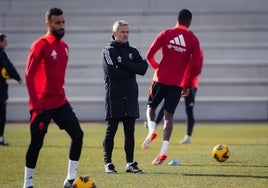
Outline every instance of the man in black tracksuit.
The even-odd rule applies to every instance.
[[[0,33],[0,145],[5,146],[9,146],[8,142],[5,141],[3,137],[6,120],[6,102],[8,98],[8,84],[6,80],[11,79],[15,79],[19,84],[23,83],[20,76],[15,68],[9,59],[5,51],[4,50],[8,43],[7,42],[6,35]]]
[[[138,117],[139,119],[138,89],[136,78],[136,74],[143,75],[146,73],[148,66],[147,61],[142,57],[137,49],[129,45],[128,40],[129,30],[128,23],[122,20],[120,21],[116,21],[113,26],[112,37],[113,38],[102,51],[102,58],[104,74],[105,90],[105,105],[107,126],[106,133],[103,143],[104,153],[105,173],[117,173],[112,162],[112,153],[114,145],[114,137],[117,131],[119,122],[122,121],[124,128],[125,139],[124,137],[124,146],[126,157],[126,172],[137,173],[142,172],[137,165],[138,163],[133,160],[134,156],[134,152],[135,138],[134,140],[135,122]]]

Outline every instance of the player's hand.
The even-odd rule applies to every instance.
[[[183,88],[181,92],[181,98],[183,98],[187,96],[188,96],[190,89],[191,88]]]

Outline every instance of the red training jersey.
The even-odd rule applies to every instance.
[[[166,85],[181,86],[182,84],[186,87],[190,88],[192,83],[193,78],[198,75],[197,65],[198,67],[200,52],[199,41],[195,35],[188,31],[187,27],[181,25],[177,25],[176,27],[162,31],[157,36],[154,40],[147,53],[147,58],[152,67],[156,69],[152,80]],[[162,56],[159,64],[155,59],[155,55],[162,47]],[[188,70],[185,76],[186,69]]]
[[[46,110],[56,108],[66,103],[67,103],[64,87],[65,70],[66,70],[68,59],[68,45],[62,40],[57,38],[51,34],[48,33],[32,43],[28,56],[25,73],[26,83],[29,95],[29,110]]]

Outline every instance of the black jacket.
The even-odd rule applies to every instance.
[[[1,72],[2,68],[5,68],[7,72],[10,77],[10,78],[14,79],[18,81],[21,80],[20,76],[11,62],[8,57],[4,50],[1,47],[0,49],[0,70]],[[0,71],[0,101],[4,101],[8,99],[8,85],[5,79],[2,76]]]
[[[136,74],[140,75],[144,75],[147,71],[148,65],[147,61],[140,55],[139,51],[135,48],[130,46],[128,42],[123,44],[112,40],[107,45],[102,52],[102,59],[104,75],[105,93],[105,100],[106,120],[113,118],[139,118],[138,90],[138,85],[136,79]]]

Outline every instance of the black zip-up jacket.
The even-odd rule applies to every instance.
[[[136,74],[140,75],[144,75],[147,71],[148,65],[147,61],[144,59],[136,48],[130,46],[128,42],[123,44],[112,40],[107,45],[102,52],[102,59],[104,75],[105,93],[105,100],[106,120],[113,118],[139,118],[138,90],[138,85],[136,79]]]
[[[15,68],[9,59],[4,49],[0,48],[0,70],[1,72],[2,68],[5,68],[7,72],[10,77],[10,78],[14,79],[18,81],[21,80],[20,76]],[[8,98],[8,85],[6,81],[7,80],[3,78],[1,74],[0,75],[0,101],[6,101]]]

